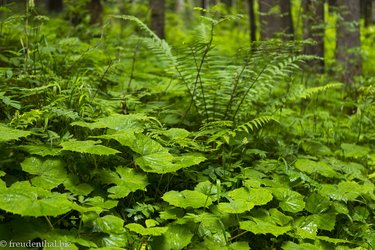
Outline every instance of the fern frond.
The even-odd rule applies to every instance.
[[[260,116],[248,122],[242,124],[236,127],[235,131],[244,131],[248,133],[249,133],[252,131],[254,131],[263,127],[268,123],[272,121],[277,121],[274,117],[270,116]]]
[[[322,92],[332,88],[335,88],[342,87],[343,84],[341,83],[330,83],[323,86],[314,87],[305,89],[300,92],[294,93],[294,95],[288,98],[289,99],[287,100],[292,102],[301,99],[306,99],[320,92]]]

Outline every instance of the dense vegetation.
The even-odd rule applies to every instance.
[[[140,3],[132,15],[121,15],[115,11],[104,17],[103,25],[90,26],[84,12],[78,25],[71,25],[71,16],[84,7],[68,2],[66,12],[51,18],[39,14],[30,0],[25,13],[17,14],[15,5],[1,6],[0,47],[0,240],[20,242],[62,241],[72,244],[53,249],[283,249],[371,249],[375,246],[374,209],[375,148],[374,105],[375,86],[370,63],[373,59],[374,29],[370,26],[363,31],[364,67],[365,75],[359,76],[351,83],[337,81],[332,75],[312,73],[306,63],[317,58],[303,53],[304,42],[272,40],[249,44],[243,15],[216,14],[215,10],[202,16],[198,9],[188,25],[180,17],[172,14],[168,15],[167,40],[160,39],[135,15],[148,7]]]

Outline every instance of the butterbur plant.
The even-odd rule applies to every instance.
[[[282,43],[274,40],[243,48],[233,53],[217,36],[222,24],[228,25],[240,16],[213,18],[208,12],[191,34],[186,35],[186,42],[177,45],[158,38],[142,21],[132,16],[112,16],[113,26],[104,28],[101,37],[92,40],[74,36],[77,27],[63,27],[65,36],[51,32],[54,18],[38,27],[38,39],[30,37],[29,44],[37,44],[27,61],[23,60],[22,45],[9,45],[13,38],[9,29],[25,23],[3,22],[1,41],[8,41],[7,50],[0,58],[0,76],[3,83],[0,88],[0,239],[5,242],[67,242],[63,249],[228,249],[232,250],[253,249],[372,249],[375,243],[374,224],[374,153],[371,142],[374,133],[371,120],[372,84],[364,88],[358,101],[358,113],[350,115],[330,107],[339,105],[341,84],[323,80],[318,86],[309,86],[303,82],[302,65],[311,57],[302,53],[298,42]],[[122,42],[118,41],[118,30],[124,28]],[[134,24],[125,27],[120,21]]]

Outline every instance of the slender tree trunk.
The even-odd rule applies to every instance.
[[[102,22],[102,17],[103,7],[101,1],[102,0],[91,0],[89,7],[90,11],[90,24],[101,24]]]
[[[221,0],[222,4],[223,3],[229,8],[233,6],[233,1],[231,0]]]
[[[256,28],[255,13],[254,4],[254,0],[248,0],[248,5],[249,17],[250,35],[250,41],[252,42],[256,41]]]
[[[305,0],[304,5],[304,39],[309,39],[314,40],[315,44],[309,44],[305,46],[305,53],[310,55],[314,55],[322,58],[322,60],[313,60],[309,62],[309,66],[321,73],[325,72],[324,71],[324,29],[324,2],[320,0]]]
[[[177,13],[182,13],[185,9],[185,4],[184,0],[176,0],[175,7],[176,14]]]
[[[364,20],[364,24],[366,28],[367,27],[372,23],[372,9],[373,1],[371,0],[360,0],[361,6],[361,16],[362,16]]]
[[[337,61],[342,67],[342,79],[349,84],[353,81],[353,77],[362,73],[362,62],[360,52],[360,28],[359,24],[360,20],[360,5],[359,1],[347,0],[337,0],[337,4],[339,17],[337,22],[336,47],[336,57]]]
[[[210,8],[209,7],[209,0],[201,0],[201,8],[206,9]]]
[[[261,32],[261,39],[264,40],[268,39],[273,38],[287,34],[286,37],[293,35],[293,28],[291,16],[291,5],[289,0],[260,0],[259,3],[260,20]]]
[[[283,32],[285,32],[292,40],[294,37],[294,30],[292,16],[291,5],[291,1],[289,0],[279,0],[280,9],[281,13],[282,26]]]
[[[164,39],[165,37],[165,1],[163,0],[151,0],[150,4],[151,14],[151,30],[153,30],[159,38]]]
[[[61,12],[63,9],[63,0],[48,0],[47,4],[47,8],[49,12]]]

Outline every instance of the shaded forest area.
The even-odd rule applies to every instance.
[[[7,249],[130,249],[139,250],[210,249],[359,250],[375,249],[375,200],[374,189],[375,167],[375,51],[375,1],[369,0],[115,0],[38,0],[12,1],[0,0],[0,247]]]

